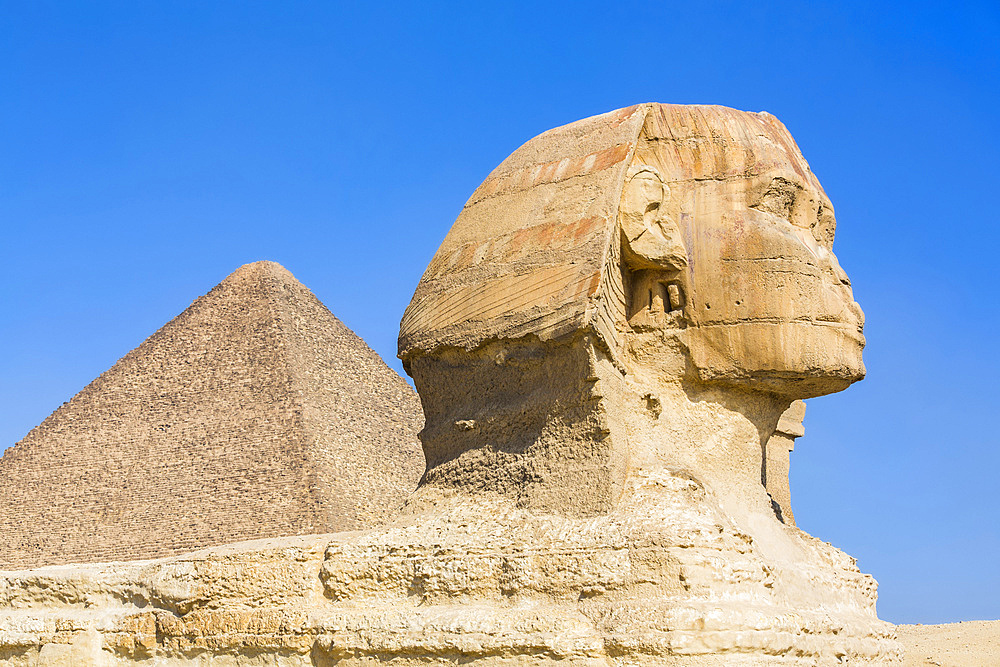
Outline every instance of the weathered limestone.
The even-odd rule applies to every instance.
[[[272,262],[258,262],[239,269],[62,406],[0,458],[0,568],[34,567],[45,564],[151,558],[244,539],[354,529],[379,523],[397,510],[418,482],[423,464],[416,435],[422,423],[418,400],[411,388],[286,270]]]
[[[400,355],[417,386],[426,421],[421,437],[428,470],[400,516],[383,526],[353,533],[227,547],[148,563],[13,572],[0,577],[0,665],[46,664],[45,652],[79,653],[108,664],[258,664],[321,665],[426,664],[661,666],[884,664],[899,661],[893,628],[875,614],[876,585],[848,556],[791,525],[784,467],[800,400],[840,390],[864,376],[862,314],[831,251],[834,223],[831,205],[784,127],[771,116],[715,107],[646,104],[598,116],[541,134],[517,150],[475,191],[421,280],[400,327]]]

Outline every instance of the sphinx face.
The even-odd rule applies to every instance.
[[[820,191],[797,178],[791,170],[762,174],[746,180],[709,182],[695,192],[695,214],[687,218],[692,237],[690,270],[686,273],[690,297],[686,314],[692,327],[688,342],[694,364],[704,376],[729,376],[754,380],[782,393],[803,397],[840,390],[863,376],[863,312],[854,300],[849,282],[831,249],[834,225],[832,207]]]
[[[691,366],[701,380],[742,383],[794,398],[805,398],[841,390],[863,376],[863,315],[851,292],[850,282],[832,252],[835,223],[832,206],[799,154],[776,140],[766,141],[751,132],[732,132],[725,142],[706,141],[703,153],[693,164],[726,164],[722,150],[735,152],[743,163],[726,170],[698,174],[675,164],[677,151],[659,142],[652,169],[663,182],[670,199],[657,206],[656,230],[674,230],[685,250],[686,262],[664,261],[665,251],[646,253],[623,225],[623,260],[629,270],[629,320],[635,332],[657,327],[675,328],[687,349]],[[625,185],[621,218],[643,206],[635,201],[637,188]],[[783,127],[768,127],[769,132],[787,134]],[[658,248],[671,246],[671,233]],[[631,172],[642,173],[634,162]]]

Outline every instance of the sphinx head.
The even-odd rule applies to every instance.
[[[763,443],[791,401],[837,391],[864,376],[862,315],[831,249],[835,225],[831,204],[786,129],[772,116],[717,107],[646,104],[587,119],[538,135],[512,154],[473,193],[422,278],[400,326],[400,355],[423,401],[426,423],[422,437],[428,468],[425,482],[511,493],[527,504],[597,512],[613,503],[629,470],[656,460],[742,478],[747,489],[760,484],[760,445],[751,434],[738,453],[719,443],[681,457],[688,436],[670,430],[682,422],[668,415],[686,410],[692,424],[703,423],[691,405],[737,403]]]

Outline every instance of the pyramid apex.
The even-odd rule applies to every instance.
[[[268,260],[260,260],[240,266],[214,287],[212,291],[230,289],[238,286],[261,285],[270,285],[267,290],[280,286],[303,285],[288,269],[278,263]]]
[[[249,277],[261,275],[270,275],[288,280],[289,279],[297,281],[292,273],[280,264],[276,262],[268,260],[261,260],[249,263],[241,266],[231,273],[225,280],[237,278]]]

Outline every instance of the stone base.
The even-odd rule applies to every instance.
[[[796,563],[765,558],[751,537],[736,529],[700,484],[681,472],[634,474],[617,510],[603,516],[573,519],[524,511],[506,501],[421,493],[408,514],[387,527],[363,532],[243,543],[156,561],[0,573],[0,665],[341,665],[474,663],[488,665],[755,665],[888,664],[901,659],[893,626],[877,619],[874,608],[875,584],[847,555],[793,527],[776,524],[800,546]]]

